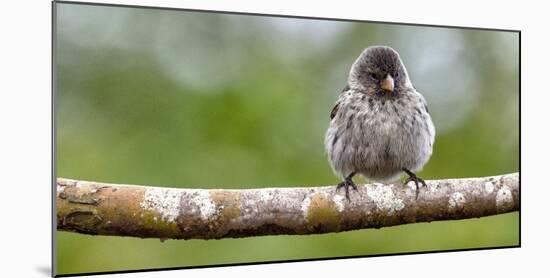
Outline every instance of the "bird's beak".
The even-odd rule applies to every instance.
[[[389,73],[381,82],[380,84],[382,89],[386,91],[387,92],[393,92],[394,88],[394,80],[393,78]]]

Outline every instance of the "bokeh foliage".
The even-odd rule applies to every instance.
[[[206,188],[243,188],[334,184],[339,181],[332,173],[324,153],[323,140],[333,102],[345,84],[350,65],[366,45],[381,44],[392,46],[401,54],[415,87],[427,98],[437,131],[434,155],[421,174],[425,179],[495,175],[519,170],[519,54],[517,33],[383,24],[268,17],[66,4],[57,4],[55,49],[57,141],[57,176],[61,177],[117,183]],[[380,254],[518,245],[519,241],[519,214],[510,213],[487,218],[404,225],[396,227],[307,236],[271,236],[239,239],[179,241],[84,235],[57,231],[58,274],[104,271]]]

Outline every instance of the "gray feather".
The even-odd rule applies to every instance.
[[[402,169],[406,168],[414,172],[419,171],[427,162],[431,156],[435,135],[435,129],[427,109],[427,103],[423,96],[415,90],[398,55],[394,50],[382,51],[383,55],[376,55],[371,59],[368,47],[353,65],[348,81],[350,86],[341,93],[331,114],[331,120],[325,138],[325,146],[331,166],[337,175],[344,178],[353,172],[360,174],[370,180],[377,181],[390,181],[399,178],[402,173]],[[396,89],[392,94],[381,93],[374,82],[358,71],[376,70],[381,71],[388,70],[401,72],[400,78],[396,78]]]

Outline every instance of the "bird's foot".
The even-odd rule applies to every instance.
[[[349,194],[349,187],[351,187],[356,191],[358,191],[356,184],[352,181],[353,174],[352,174],[345,178],[345,180],[337,185],[336,190],[337,191],[342,187],[346,188],[345,189],[346,200],[350,201]]]
[[[423,186],[427,186],[424,180],[412,172],[407,169],[404,168],[403,171],[409,175],[409,176],[405,181],[403,185],[407,185],[408,183],[412,181],[415,183],[416,189],[416,199],[418,198],[419,190],[419,183]]]

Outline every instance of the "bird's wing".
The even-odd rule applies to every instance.
[[[331,111],[330,116],[331,121],[336,115],[337,114],[340,103],[338,102],[337,102]]]
[[[416,93],[419,97],[424,108],[427,113],[429,113],[427,102],[423,95],[419,92],[415,90]]]
[[[332,110],[331,109],[330,118],[331,120],[335,117],[338,111],[340,104],[340,100],[338,100]],[[341,92],[342,94],[350,89],[349,85],[346,85]]]

